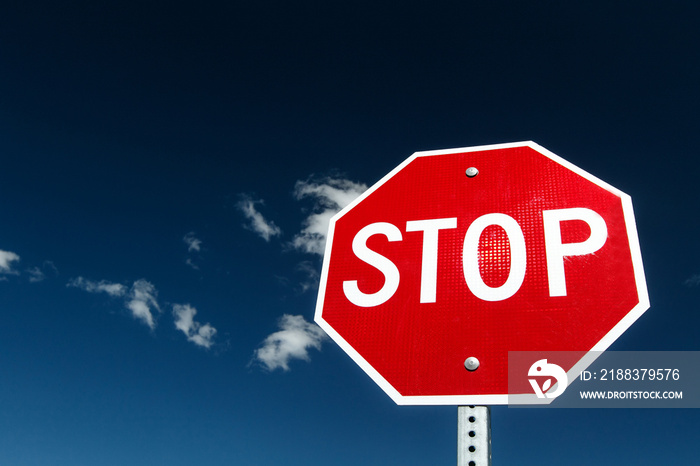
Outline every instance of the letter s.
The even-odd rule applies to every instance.
[[[398,288],[400,279],[399,271],[395,264],[385,257],[367,247],[367,241],[372,235],[383,234],[390,242],[403,240],[400,230],[392,224],[384,222],[378,222],[366,226],[357,233],[352,242],[352,249],[357,258],[377,269],[385,276],[385,282],[381,289],[374,293],[365,293],[359,290],[356,280],[343,281],[343,291],[349,301],[359,307],[373,307],[382,304],[392,297]]]

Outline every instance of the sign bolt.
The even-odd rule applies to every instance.
[[[469,167],[466,171],[466,176],[470,178],[472,178],[476,176],[479,172],[477,168],[473,167]]]
[[[475,357],[470,357],[465,360],[464,364],[465,368],[469,371],[474,371],[478,368],[480,364],[479,360]]]

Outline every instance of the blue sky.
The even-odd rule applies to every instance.
[[[610,348],[618,350],[698,350],[700,283],[697,134],[700,93],[698,6],[693,2],[493,3],[468,1],[394,4],[370,2],[69,2],[29,2],[3,7],[0,32],[0,372],[0,464],[15,465],[229,465],[409,465],[455,463],[457,407],[398,407],[312,322],[327,217],[416,151],[532,140],[632,196],[652,307]],[[499,407],[492,410],[493,453],[496,464],[690,464],[697,461],[698,410],[524,410]]]

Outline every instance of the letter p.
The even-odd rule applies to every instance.
[[[607,230],[606,223],[600,215],[592,210],[585,208],[562,209],[543,211],[543,219],[549,290],[550,297],[567,295],[564,265],[564,258],[568,256],[578,256],[594,253],[604,245],[607,239]],[[570,220],[578,220],[583,221],[590,227],[591,233],[587,240],[577,243],[562,243],[561,222]]]

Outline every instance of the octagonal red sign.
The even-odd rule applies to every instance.
[[[639,245],[630,197],[533,142],[518,143],[415,153],[332,219],[330,223],[315,320],[398,404],[504,404],[508,396],[508,351],[579,351],[584,361],[586,353],[603,351],[649,307]],[[465,370],[465,359],[472,357],[480,362],[476,371]],[[580,361],[572,361],[564,370],[582,369]]]

